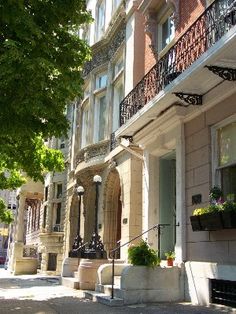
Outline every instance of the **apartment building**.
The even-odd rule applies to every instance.
[[[235,119],[236,115],[235,92],[235,55],[234,51],[236,42],[235,33],[235,1],[142,1],[138,9],[146,17],[145,64],[145,76],[124,99],[120,106],[121,126],[115,134],[116,138],[123,137],[130,137],[133,143],[143,148],[144,160],[142,170],[143,177],[142,186],[143,203],[142,210],[142,230],[148,229],[153,223],[169,224],[163,229],[160,240],[161,257],[165,251],[174,250],[176,254],[176,263],[183,264],[186,272],[184,298],[189,299],[196,304],[209,304],[209,302],[218,302],[224,304],[233,304],[234,298],[230,291],[235,284],[236,269],[235,267],[236,257],[235,253],[236,235],[235,229],[226,229],[196,232],[191,229],[190,218],[195,207],[205,207],[209,202],[209,190],[215,185],[220,186],[223,191],[225,200],[229,194],[235,199],[235,160],[234,156],[235,146]],[[148,240],[157,248],[157,238],[149,232]]]
[[[138,235],[158,224],[162,231],[158,233],[152,230],[144,235],[148,242],[164,259],[164,252],[175,251],[175,280],[179,281],[179,300],[190,300],[195,304],[207,304],[218,301],[212,298],[216,288],[222,293],[235,287],[236,277],[236,233],[234,228],[196,232],[191,228],[190,217],[195,207],[205,207],[209,202],[209,190],[216,185],[222,188],[225,199],[229,195],[235,199],[236,192],[235,159],[236,118],[235,89],[236,71],[235,62],[236,28],[236,0],[162,0],[124,1],[88,0],[87,5],[95,21],[79,33],[92,47],[92,59],[84,67],[84,96],[71,106],[70,117],[72,125],[67,146],[67,174],[48,175],[41,199],[38,244],[38,253],[42,254],[41,270],[60,272],[62,260],[70,255],[75,243],[90,245],[94,231],[98,234],[100,243],[109,256],[110,250],[131,240]],[[122,246],[117,257],[121,260],[127,260],[127,246]],[[32,226],[34,222],[28,225],[29,234],[25,236],[29,244],[33,244]],[[230,294],[221,303],[232,304],[234,297]],[[83,241],[76,242],[79,234]],[[157,293],[149,301],[155,300]]]

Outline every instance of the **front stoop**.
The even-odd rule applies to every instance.
[[[78,278],[72,277],[61,277],[60,280],[60,284],[67,287],[74,289],[80,289],[80,284]]]
[[[102,304],[104,304],[110,306],[123,306],[124,304],[124,300],[120,298],[115,297],[112,299],[111,300],[111,296],[101,292],[93,291],[84,291],[84,298],[86,298],[93,301],[94,302],[98,302]]]

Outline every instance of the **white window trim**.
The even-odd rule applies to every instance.
[[[162,53],[164,51],[168,50],[170,46],[172,46],[173,42],[174,42],[175,36],[171,39],[169,43],[163,48],[162,47],[162,29],[163,25],[168,18],[172,16],[174,12],[173,11],[170,7],[164,7],[157,16],[157,49],[158,53]],[[168,49],[167,48],[168,46]]]
[[[219,170],[235,164],[234,162],[232,163],[227,164],[223,166],[218,167],[218,157],[219,155],[218,146],[217,131],[221,128],[226,126],[231,123],[236,122],[236,114],[233,115],[212,126],[211,131],[211,137],[212,141],[211,141],[212,161],[212,186],[217,185],[217,186],[221,186],[221,179]]]

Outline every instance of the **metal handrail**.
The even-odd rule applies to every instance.
[[[111,295],[111,299],[115,298],[114,297],[114,268],[115,252],[119,250],[121,248],[129,244],[135,240],[139,238],[143,235],[149,232],[149,231],[157,229],[158,233],[158,256],[160,259],[160,231],[161,227],[170,226],[170,224],[157,224],[147,230],[143,232],[137,236],[128,241],[121,245],[111,250],[110,253],[112,256],[112,280]]]

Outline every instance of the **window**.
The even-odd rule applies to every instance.
[[[97,26],[96,39],[99,40],[103,34],[105,29],[105,1],[100,1],[97,8]]]
[[[45,187],[45,191],[44,196],[45,201],[47,201],[48,197],[48,187],[49,186]]]
[[[63,137],[61,137],[59,141],[60,145],[59,143],[59,148],[62,149],[66,148],[65,147],[65,138]]]
[[[89,25],[86,25],[83,30],[82,36],[83,40],[85,40],[87,43],[88,45],[90,42],[90,29]]]
[[[57,184],[56,187],[56,197],[57,199],[62,197],[62,184]]]
[[[124,77],[123,73],[124,65],[123,56],[121,56],[116,62],[114,65],[114,70],[113,89],[113,103],[112,122],[112,132],[116,131],[119,128],[120,124],[119,120],[120,104],[122,101],[124,97]]]
[[[115,65],[114,73],[115,71],[115,76],[120,73],[123,69],[124,65],[123,58],[120,58]]]
[[[227,124],[225,123],[213,129],[214,140],[215,146],[215,151],[213,163],[213,167],[216,167],[213,170],[215,174],[215,184],[220,186],[223,192],[223,196],[224,200],[229,200],[236,201],[236,115],[229,120],[227,120]]]
[[[96,113],[97,119],[97,128],[95,128],[95,131],[98,130],[98,135],[96,141],[100,141],[104,139],[105,137],[105,133],[107,121],[106,114],[106,96],[104,95],[97,97],[97,105],[96,103],[97,111],[97,115]]]
[[[96,85],[96,89],[100,89],[106,87],[107,83],[107,74],[103,73],[104,74],[100,74],[96,76],[96,80],[95,85]]]
[[[47,206],[44,206],[43,217],[43,228],[47,227],[46,226],[47,211]]]
[[[159,50],[163,50],[171,41],[174,38],[175,34],[175,29],[173,20],[171,16],[168,16],[166,20],[161,24],[159,26],[159,32],[161,41],[159,41]]]
[[[114,12],[118,7],[121,2],[121,0],[113,0],[112,3],[112,11]]]
[[[224,195],[224,199],[236,201],[236,122],[233,122],[219,129],[217,133],[218,141],[218,169],[220,177],[221,185]]]
[[[113,108],[113,117],[112,128],[112,132],[116,131],[119,128],[120,124],[119,119],[119,115],[120,109],[119,111],[120,105],[124,97],[124,87],[122,83],[120,82],[119,82],[115,85],[114,86],[114,91]]]
[[[59,204],[56,204],[56,217],[55,224],[58,225],[61,223],[61,203],[57,203]]]
[[[82,125],[81,142],[81,148],[85,147],[89,142],[89,105],[88,103],[83,106],[82,115]]]

